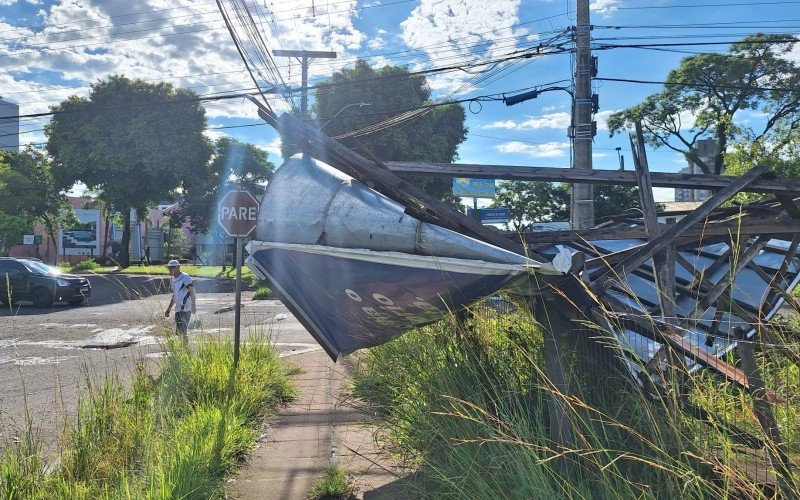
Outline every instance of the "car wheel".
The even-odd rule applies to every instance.
[[[86,299],[82,297],[82,298],[70,300],[67,301],[69,305],[75,306],[80,304],[84,302],[85,300]]]
[[[39,288],[33,292],[32,296],[32,300],[35,307],[40,308],[47,308],[52,307],[54,300],[53,293],[49,290],[45,288]]]

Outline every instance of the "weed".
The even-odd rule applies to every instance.
[[[309,498],[313,499],[344,500],[356,499],[356,489],[352,483],[351,478],[344,468],[338,465],[330,465],[325,469],[325,474],[321,481],[314,485],[309,494]]]

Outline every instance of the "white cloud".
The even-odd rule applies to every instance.
[[[371,49],[374,50],[378,50],[384,47],[385,46],[385,42],[382,38],[378,37],[376,37],[371,39],[367,42],[367,46]]]
[[[597,12],[601,14],[609,14],[615,12],[619,8],[621,4],[621,0],[595,0],[590,3],[590,10]]]
[[[400,24],[402,40],[409,48],[422,50],[432,62],[446,57],[451,60],[481,61],[494,58],[501,54],[505,54],[517,48],[515,43],[508,44],[510,39],[525,35],[526,30],[510,27],[519,22],[518,11],[521,0],[497,0],[490,2],[483,0],[421,0],[419,5],[414,8],[407,19]],[[469,79],[469,75],[463,74],[448,73],[430,78],[431,89],[453,91]]]
[[[271,158],[273,162],[280,163],[281,161],[281,141],[280,136],[268,143],[264,144],[256,144],[255,146],[261,149],[266,151],[275,158]]]
[[[550,142],[536,145],[515,141],[501,144],[496,147],[499,152],[509,154],[523,154],[535,158],[551,158],[567,156],[570,145],[568,142]]]
[[[0,6],[8,6],[13,5],[18,2],[16,1],[18,0],[0,0]]]
[[[57,0],[41,6],[37,20],[44,28],[23,28],[0,22],[0,32],[6,33],[6,40],[0,40],[0,57],[3,61],[0,88],[4,97],[19,104],[21,114],[42,112],[71,95],[87,96],[90,84],[116,73],[153,82],[165,81],[204,94],[240,92],[253,86],[215,5],[193,0],[145,0],[134,4],[124,0]],[[343,57],[351,50],[360,48],[366,37],[354,27],[357,0],[350,0],[329,6],[310,0],[298,0],[291,3],[293,10],[278,15],[275,23],[258,23],[270,47],[321,49],[336,51],[341,59],[315,61],[310,67],[310,79],[326,76],[347,63]],[[208,117],[256,117],[254,106],[237,99],[210,103],[206,107]],[[300,85],[299,65],[286,58],[276,60],[288,85]],[[151,15],[153,21],[130,26],[130,13],[169,8],[169,15]],[[44,71],[67,83],[50,84],[39,76]],[[0,0],[0,5],[11,5],[13,0]],[[311,6],[315,4],[316,17],[310,15]],[[286,108],[276,99],[274,108]]]
[[[538,117],[530,117],[526,120],[518,122],[512,120],[498,121],[482,126],[482,128],[489,129],[527,130],[534,129],[566,129],[570,124],[571,119],[570,114],[563,112],[545,114]]]

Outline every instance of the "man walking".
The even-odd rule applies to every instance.
[[[174,305],[175,311],[176,333],[181,334],[186,339],[191,314],[196,312],[196,297],[191,277],[180,271],[180,263],[176,260],[171,260],[167,263],[167,267],[172,278],[172,297],[164,316],[168,318]]]

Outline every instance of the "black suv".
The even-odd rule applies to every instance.
[[[51,307],[55,301],[66,301],[72,305],[80,304],[91,295],[91,285],[87,279],[79,276],[64,273],[58,268],[44,264],[37,260],[12,258],[0,258],[0,303],[5,304],[27,300],[32,301],[35,306],[41,308]]]

